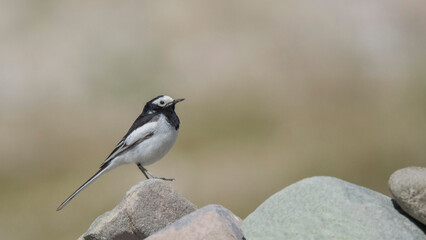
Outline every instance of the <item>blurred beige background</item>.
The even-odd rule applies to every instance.
[[[394,170],[411,165],[426,166],[426,2],[377,0],[351,1],[329,0],[317,1],[123,1],[1,1],[0,14],[0,232],[2,239],[75,239],[86,230],[96,217],[115,206],[131,186],[145,179],[136,166],[124,166],[105,175],[83,192],[62,211],[56,213],[55,208],[73,191],[92,175],[128,129],[147,101],[160,94],[187,98],[176,108],[182,122],[180,134],[174,149],[161,161],[147,168],[156,175],[175,178],[174,187],[199,207],[212,203],[223,204],[243,219],[273,193],[303,178],[318,175],[334,176],[387,194],[387,179]]]

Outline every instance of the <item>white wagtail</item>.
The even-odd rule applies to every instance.
[[[139,168],[148,180],[148,175],[153,178],[157,178],[146,170],[144,166],[151,164],[161,159],[172,147],[177,137],[180,122],[178,117],[174,110],[175,104],[185,99],[173,99],[169,96],[161,95],[146,103],[142,112],[135,121],[119,143],[112,152],[101,165],[99,171],[96,173],[73,193],[57,208],[57,212],[64,207],[79,193],[103,174],[108,171],[113,169],[123,164],[136,163]],[[161,179],[170,181],[174,179],[160,178]]]

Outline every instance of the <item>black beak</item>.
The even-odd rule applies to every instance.
[[[181,99],[177,99],[173,100],[172,104],[175,105],[175,104],[184,100],[186,99],[182,98]]]
[[[180,99],[176,99],[166,105],[166,107],[173,106],[177,103],[182,101],[186,99],[182,98]]]

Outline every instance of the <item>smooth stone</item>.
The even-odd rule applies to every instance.
[[[281,240],[308,239],[325,240],[336,239],[357,240],[361,239],[366,240],[399,240],[403,239],[426,240],[425,230],[397,211],[393,205],[390,198],[382,194],[360,186],[332,177],[312,177],[300,181],[285,188],[272,196],[263,203],[243,221],[242,228],[245,237],[250,240]]]
[[[171,239],[176,240],[215,240],[219,239],[224,240],[244,240],[243,234],[240,228],[242,220],[236,216],[229,210],[219,205],[208,205],[180,219],[174,223],[147,238],[146,240],[167,240]]]

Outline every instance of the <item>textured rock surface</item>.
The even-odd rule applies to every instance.
[[[409,167],[407,168],[401,169],[392,174],[389,180],[389,189],[396,201],[403,210],[411,216],[426,225],[426,168],[418,167]]]
[[[331,177],[311,177],[298,182],[276,193],[263,203],[243,221],[242,228],[245,237],[250,240],[287,239],[357,239],[388,240],[393,239],[398,240],[405,239],[426,240],[425,231],[395,209],[390,198],[377,192]]]
[[[184,217],[172,224],[147,238],[146,240],[166,240],[170,239],[179,240],[218,240],[216,239],[225,240],[240,240],[244,239],[240,227],[241,223],[241,219],[234,215],[233,213],[219,205],[208,205]]]
[[[150,179],[139,183],[131,188],[127,193],[123,200],[112,210],[98,217],[92,224],[86,233],[81,236],[80,239],[94,239],[98,240],[102,239],[111,239],[130,240],[143,239],[172,223],[184,216],[196,210],[196,206],[183,197],[174,190],[170,183],[162,180]]]

